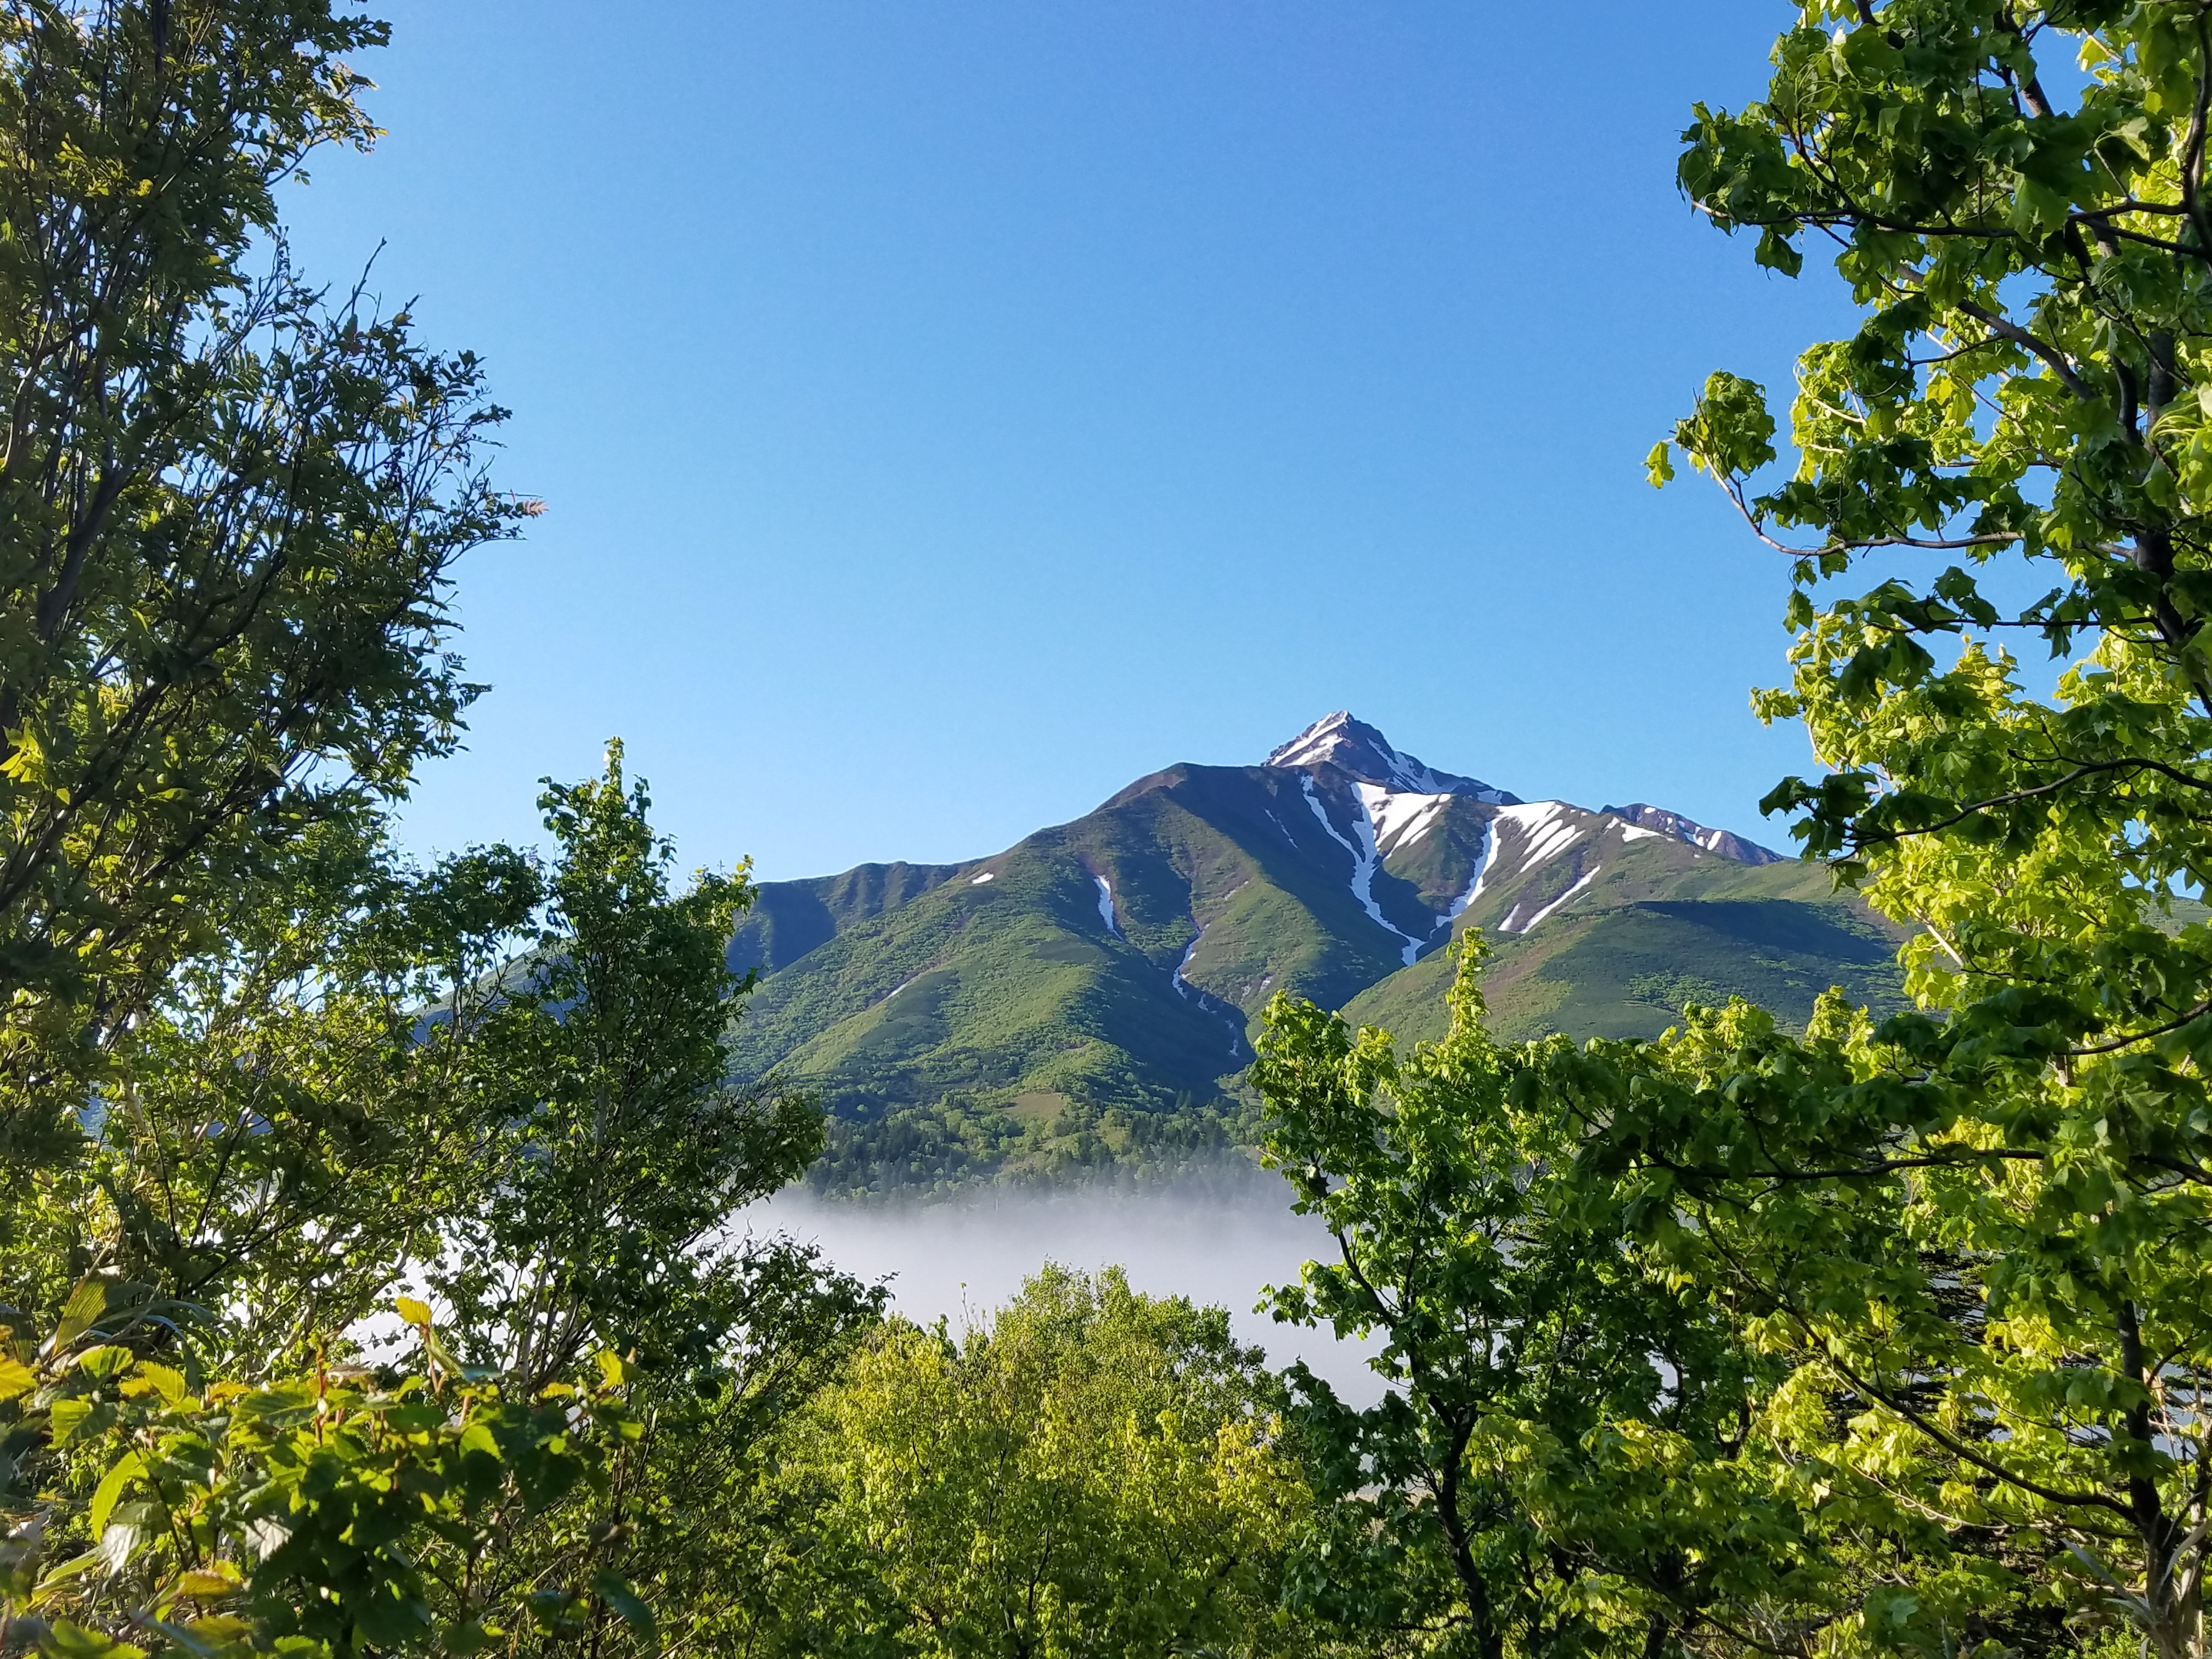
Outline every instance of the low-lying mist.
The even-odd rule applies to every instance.
[[[1349,1403],[1370,1404],[1381,1396],[1382,1384],[1364,1363],[1372,1347],[1337,1342],[1328,1332],[1282,1325],[1253,1310],[1265,1285],[1295,1281],[1304,1261],[1334,1254],[1328,1234],[1315,1219],[1291,1212],[1289,1188],[1277,1176],[1253,1172],[1134,1188],[1090,1187],[1043,1190],[987,1189],[964,1200],[879,1204],[827,1200],[795,1187],[745,1211],[738,1220],[758,1233],[781,1231],[818,1246],[834,1265],[866,1281],[888,1280],[897,1311],[922,1323],[946,1316],[956,1330],[1008,1299],[1048,1260],[1085,1271],[1119,1264],[1135,1289],[1228,1308],[1239,1341],[1265,1347],[1272,1366],[1302,1358]]]

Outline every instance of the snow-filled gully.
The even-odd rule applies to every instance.
[[[1327,833],[1353,856],[1354,866],[1350,884],[1352,894],[1374,921],[1403,942],[1402,961],[1409,966],[1415,959],[1424,942],[1397,927],[1383,915],[1372,893],[1372,882],[1380,864],[1373,815],[1368,798],[1370,793],[1387,802],[1389,793],[1374,785],[1360,783],[1356,786],[1358,813],[1355,826],[1360,839],[1357,845],[1344,836],[1330,820],[1314,786],[1310,774],[1301,774],[1301,781],[1307,803]]]
[[[1460,917],[1482,892],[1496,844],[1495,823],[1485,823],[1483,829],[1483,839],[1478,850],[1471,880],[1467,889],[1456,897],[1447,911],[1437,918],[1434,927],[1438,929],[1445,928]]]
[[[1524,922],[1517,922],[1519,907],[1499,925],[1499,932],[1526,934],[1561,908],[1592,882],[1600,872],[1598,869],[1593,868],[1577,879],[1563,893],[1537,911]]]
[[[1231,1025],[1231,1058],[1240,1059],[1245,1051],[1245,1030],[1242,1013],[1232,1005],[1223,1002],[1186,980],[1184,972],[1198,949],[1205,930],[1201,927],[1187,947],[1172,975],[1172,984],[1178,995],[1188,1000],[1194,1000],[1201,1010],[1221,1015]]]
[[[1189,985],[1185,977],[1185,970],[1196,951],[1203,933],[1202,928],[1193,939],[1172,974],[1172,982],[1178,994],[1187,999],[1192,995],[1196,988]]]

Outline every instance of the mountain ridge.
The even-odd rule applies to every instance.
[[[1279,991],[1352,1012],[1386,1012],[1401,1036],[1427,1035],[1442,1007],[1449,942],[1473,927],[1494,939],[1493,1025],[1515,1034],[1551,1023],[1581,1035],[1656,1034],[1689,1001],[1754,989],[1800,1020],[1830,978],[1875,1001],[1894,1002],[1893,946],[1850,902],[1825,891],[1826,874],[1738,836],[1648,804],[1594,811],[1564,801],[1528,801],[1475,777],[1432,769],[1346,712],[1337,710],[1249,767],[1180,763],[1146,775],[1077,819],[1036,831],[996,854],[951,864],[874,863],[823,878],[766,884],[731,941],[731,965],[761,975],[733,1040],[739,1066],[813,1087],[841,1122],[879,1127],[919,1113],[1036,1138],[1054,1122],[1113,1119],[1128,1147],[1161,1128],[1146,1115],[1234,1115],[1260,1011]]]

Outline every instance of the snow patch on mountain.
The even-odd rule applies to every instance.
[[[1115,918],[1112,891],[1109,880],[1105,877],[1094,875],[1093,878],[1098,890],[1098,904],[1102,919],[1109,932],[1118,937],[1121,933]]]
[[[1373,878],[1381,864],[1370,793],[1388,799],[1387,792],[1370,784],[1356,784],[1355,800],[1359,809],[1354,827],[1359,839],[1357,844],[1345,836],[1332,822],[1316,791],[1310,773],[1300,777],[1304,798],[1327,833],[1353,856],[1354,866],[1350,884],[1354,897],[1374,921],[1402,941],[1402,959],[1409,966],[1417,956],[1422,942],[1390,922],[1383,915],[1372,893]]]
[[[1190,986],[1185,977],[1185,971],[1195,953],[1203,935],[1202,927],[1193,938],[1172,974],[1172,983],[1178,994],[1188,1000],[1194,993],[1194,988]]]
[[[1518,798],[1474,778],[1438,771],[1391,744],[1380,731],[1340,709],[1323,717],[1271,752],[1262,764],[1270,768],[1309,769],[1328,764],[1359,784],[1380,791],[1389,805],[1372,810],[1382,848],[1387,852],[1418,841],[1432,826],[1443,808],[1425,805],[1454,795],[1469,796],[1508,810],[1528,806]],[[1779,861],[1784,857],[1729,831],[1711,828],[1667,809],[1635,802],[1626,806],[1602,808],[1600,816],[1609,816],[1642,833],[1677,839],[1703,851],[1753,866]],[[1555,801],[1532,804],[1548,817],[1583,810]],[[1524,859],[1523,867],[1558,851],[1555,846]]]
[[[1378,850],[1385,855],[1418,843],[1432,830],[1455,797],[1452,793],[1395,793],[1363,782],[1358,787],[1372,821]]]
[[[1512,874],[1524,873],[1565,850],[1584,834],[1587,824],[1577,824],[1569,815],[1589,816],[1566,802],[1549,801],[1504,807],[1496,816],[1496,824],[1511,829],[1521,843]]]
[[[995,872],[987,871],[971,878],[969,885],[979,885],[989,884],[995,879]]]
[[[1178,995],[1187,1000],[1194,1000],[1200,1008],[1223,1017],[1231,1027],[1230,1054],[1232,1060],[1240,1059],[1246,1054],[1246,1038],[1243,1015],[1233,1005],[1224,1002],[1188,981],[1184,973],[1198,949],[1205,931],[1201,926],[1185,950],[1170,979]]]
[[[1501,922],[1499,930],[1505,933],[1525,933],[1532,930],[1565,905],[1593,881],[1601,872],[1595,866],[1577,880],[1562,894],[1523,921],[1519,920],[1521,906],[1516,905],[1514,913]]]
[[[1670,837],[1741,863],[1756,866],[1784,861],[1786,857],[1728,830],[1711,828],[1669,810],[1639,802],[1623,806],[1606,806],[1602,811],[1652,833]]]

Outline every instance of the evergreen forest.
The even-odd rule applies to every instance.
[[[818,1166],[830,1133],[813,1093],[743,1061],[752,975],[730,965],[757,893],[747,870],[684,872],[617,742],[597,775],[544,783],[544,845],[410,854],[392,818],[423,767],[453,764],[472,702],[453,607],[467,554],[527,532],[541,505],[500,488],[487,366],[286,248],[284,195],[317,153],[377,140],[362,60],[387,30],[338,0],[0,0],[0,1654],[64,1659],[368,1659],[368,1656],[2204,1656],[2212,1504],[2212,0],[1810,0],[1778,38],[1758,100],[1686,112],[1677,175],[1686,202],[1761,267],[1832,269],[1856,307],[1854,333],[1807,343],[1786,391],[1716,372],[1649,457],[1653,483],[1720,489],[1741,516],[1741,580],[1771,586],[1790,641],[1756,714],[1803,728],[1820,764],[1768,797],[1814,884],[1881,917],[1895,994],[1685,1003],[1662,1034],[1571,1037],[1486,1016],[1486,931],[1453,947],[1446,1020],[1396,1035],[1279,990],[1263,1013],[1238,1128],[1334,1248],[1269,1294],[1277,1319],[1372,1340],[1386,1390],[1368,1407],[1237,1342],[1226,1312],[1049,1264],[967,1328],[917,1325],[811,1249],[730,1222]],[[1599,237],[1559,257],[1634,260]]]

